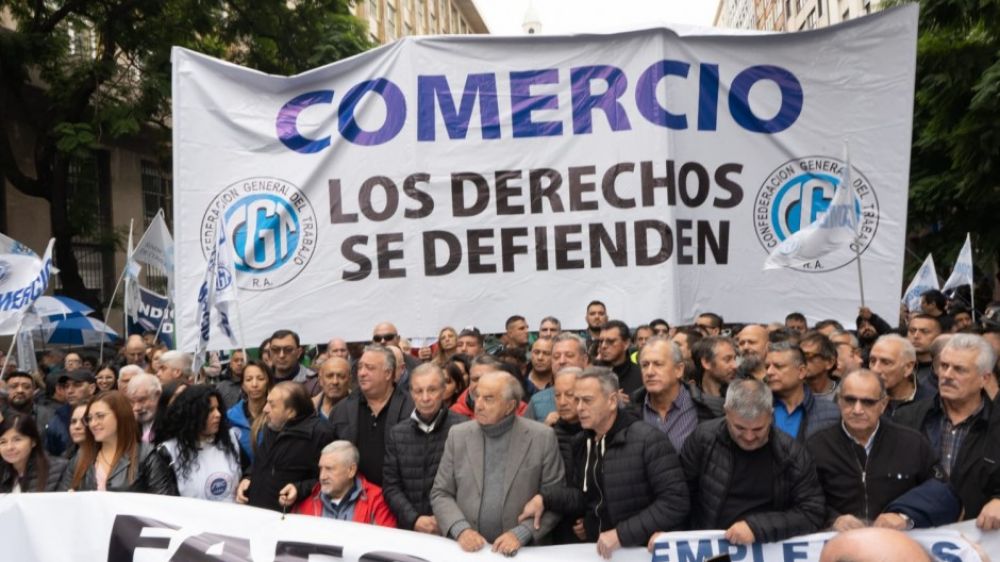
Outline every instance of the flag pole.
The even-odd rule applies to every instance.
[[[109,319],[110,313],[113,306],[114,299],[120,287],[125,274],[124,268],[116,284],[114,289],[104,316],[105,320]],[[99,364],[103,364],[103,358],[104,346],[107,334],[102,331],[99,359]],[[126,326],[126,340],[127,338],[127,324]]]
[[[860,245],[858,241],[855,241],[855,246],[857,266],[860,293],[861,307],[866,308],[863,280],[862,267]]]
[[[19,318],[17,326],[10,345],[4,358],[3,364],[0,367],[0,376],[2,376],[5,372],[18,337],[21,331],[25,314],[23,310]]]
[[[129,335],[129,320],[128,311],[130,300],[130,283],[125,283],[124,289],[123,312],[123,330],[125,337],[126,342]],[[129,242],[124,272],[128,271],[132,257],[132,249],[134,222],[134,219],[130,219]]]

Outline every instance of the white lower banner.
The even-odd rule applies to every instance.
[[[287,515],[256,508],[199,500],[139,494],[86,492],[78,493],[8,494],[0,498],[0,560],[23,562],[32,561],[185,562],[214,561],[296,562],[342,560],[365,562],[445,562],[471,559],[453,540],[413,532],[297,515]],[[811,535],[778,543],[742,547],[727,545],[720,530],[661,534],[652,562],[700,562],[729,551],[734,562],[817,560],[824,541],[831,533]],[[981,536],[971,521],[959,525],[911,533],[943,562],[979,561],[960,531],[971,540],[980,541],[986,552],[1000,552],[1000,531]],[[523,548],[516,557],[522,561],[601,560],[593,544]],[[617,550],[612,559],[621,562],[649,562],[651,555],[643,548]],[[477,559],[503,559],[486,550],[475,555]]]

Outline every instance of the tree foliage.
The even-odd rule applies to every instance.
[[[93,303],[86,293],[70,241],[93,226],[94,198],[68,192],[70,163],[100,146],[107,147],[126,141],[150,144],[168,156],[171,75],[170,50],[178,45],[269,73],[294,74],[371,48],[365,24],[353,16],[344,0],[0,0],[0,17],[9,16],[14,28],[0,27],[0,174],[22,193],[48,201],[53,235],[57,240],[55,252],[64,289],[71,296]],[[17,156],[28,153],[30,165]]]
[[[967,233],[972,232],[978,278],[981,282],[988,274],[995,274],[1000,252],[1000,94],[1000,0],[922,0],[921,6],[914,110],[909,219],[910,245],[914,251],[909,270],[914,271],[928,252],[934,252],[941,274],[946,277]],[[988,291],[982,290],[983,296],[989,298]]]

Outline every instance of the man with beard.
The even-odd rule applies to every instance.
[[[132,405],[133,413],[141,429],[142,441],[146,443],[153,443],[153,423],[156,417],[159,400],[162,393],[162,386],[158,377],[150,374],[143,373],[132,376],[126,391],[126,396]]]
[[[288,381],[278,383],[269,393],[263,412],[266,420],[262,441],[251,466],[237,488],[236,502],[274,510],[290,509],[299,500],[307,497],[317,482],[319,471],[318,465],[323,447],[334,440],[332,427],[316,415],[309,395],[300,384]]]
[[[8,373],[4,379],[6,383],[8,403],[8,410],[2,413],[4,417],[18,413],[28,415],[34,418],[37,427],[40,433],[44,434],[54,412],[52,408],[36,403],[35,396],[38,389],[34,377],[29,373],[22,371],[13,371]]]

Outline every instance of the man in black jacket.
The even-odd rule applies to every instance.
[[[691,494],[691,529],[726,529],[725,538],[731,543],[774,542],[819,530],[825,518],[825,502],[813,463],[806,450],[785,433],[773,428],[772,399],[770,389],[755,378],[732,382],[727,391],[724,418],[703,423],[688,437],[681,454],[681,462]]]
[[[577,532],[582,531],[588,541],[596,541],[598,553],[607,560],[618,547],[645,546],[655,532],[680,529],[688,515],[688,496],[677,455],[666,436],[618,405],[618,378],[609,369],[590,366],[578,376],[574,389],[578,418],[585,431],[574,438],[572,475],[569,486],[554,486],[543,490],[527,504],[520,520],[535,516],[537,526],[543,510],[548,509],[575,519],[583,515],[582,528],[577,524]]]
[[[357,447],[360,454],[359,470],[367,480],[379,486],[383,485],[383,465],[385,458],[385,438],[390,428],[409,418],[413,410],[413,403],[409,395],[393,383],[396,363],[394,354],[387,347],[372,344],[366,347],[364,353],[357,363],[357,388],[334,408],[329,418],[334,430],[335,439],[349,441]]]
[[[322,448],[334,440],[333,433],[328,424],[317,416],[310,396],[301,384],[286,380],[278,384],[269,392],[264,409],[267,424],[263,431],[263,440],[255,456],[254,461],[237,488],[237,502],[274,510],[289,509],[299,500],[307,497],[318,480],[318,463]]]
[[[465,417],[449,410],[444,404],[446,376],[436,364],[426,363],[417,367],[410,375],[410,392],[415,408],[410,418],[393,426],[386,435],[383,487],[383,495],[397,519],[399,528],[430,534],[441,534],[430,504],[430,494],[449,430],[454,425],[468,421]]]
[[[995,359],[992,347],[980,336],[972,334],[957,334],[952,336],[939,355],[939,395],[897,409],[894,420],[924,433],[939,456],[942,470],[961,500],[965,519],[977,518],[977,525],[984,529],[1000,529],[1000,424],[1000,420],[995,419],[994,405],[984,391],[985,381],[991,374]]]
[[[823,488],[827,505],[827,521],[836,532],[863,527],[873,522],[877,525],[904,529],[910,526],[909,516],[898,513],[884,513],[888,504],[913,488],[934,477],[937,458],[926,438],[917,431],[881,418],[887,406],[888,398],[883,380],[872,371],[858,370],[846,375],[837,391],[836,402],[840,408],[843,423],[823,429],[808,440],[807,447],[816,465],[820,483]]]

